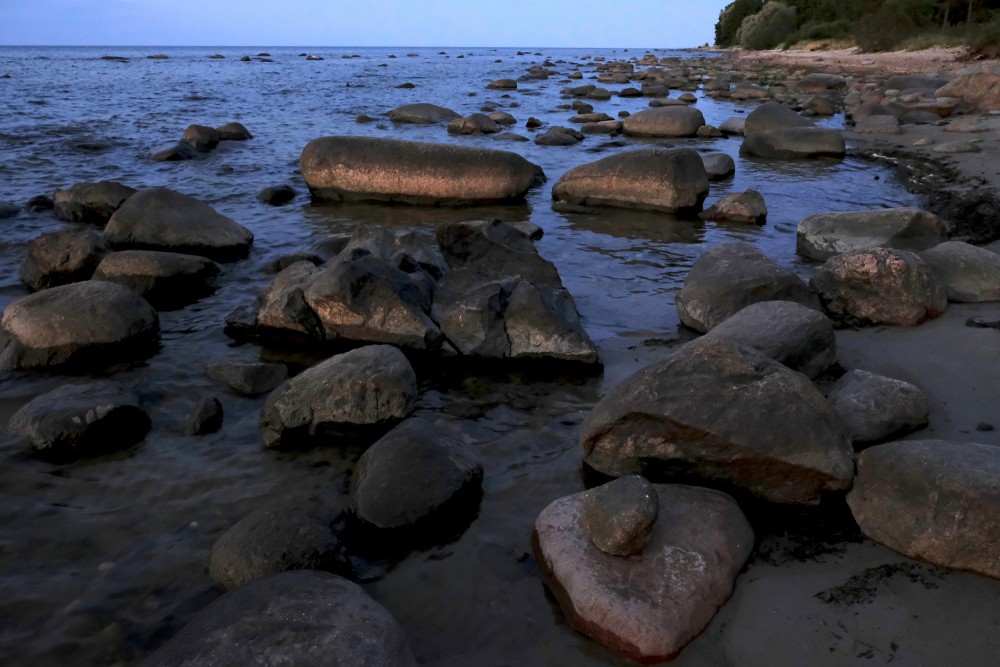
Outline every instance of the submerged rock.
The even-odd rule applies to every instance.
[[[215,129],[219,136],[219,140],[236,140],[240,141],[252,139],[253,135],[245,126],[237,122],[229,122]]]
[[[55,232],[40,235],[29,242],[26,256],[20,267],[20,278],[30,289],[35,291],[86,280],[90,278],[103,258],[112,251],[102,235],[95,231],[87,229]]]
[[[206,152],[216,147],[221,138],[220,132],[213,128],[201,125],[193,124],[187,127],[182,136],[181,141],[188,144],[198,151],[202,152]]]
[[[871,247],[885,247],[916,252],[929,249],[947,240],[947,225],[933,213],[913,208],[893,208],[868,211],[848,211],[816,214],[806,218],[798,224],[796,250],[801,256],[824,261],[835,255],[852,250]]]
[[[137,192],[135,189],[114,181],[101,181],[96,183],[88,182],[75,184],[66,190],[56,189],[53,199],[55,217],[62,220],[102,225],[106,224],[115,211],[130,197]]]
[[[927,398],[919,388],[909,383],[861,370],[853,370],[847,372],[832,389],[828,397],[832,407],[839,414],[848,434],[856,445],[877,442],[927,426],[929,415],[929,406]]]
[[[293,200],[296,195],[296,191],[289,185],[283,184],[276,186],[269,187],[258,192],[257,198],[260,202],[275,206],[281,206]]]
[[[287,367],[283,364],[252,362],[247,363],[233,362],[213,362],[206,367],[206,372],[210,378],[227,386],[237,393],[246,396],[254,396],[269,392],[283,383],[288,377]]]

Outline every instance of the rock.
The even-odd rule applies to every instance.
[[[47,289],[17,300],[7,306],[0,321],[0,370],[23,369],[61,366],[95,367],[107,363],[146,358],[152,354],[158,343],[159,323],[156,311],[140,296],[128,288],[112,283],[91,280]]]
[[[37,195],[32,197],[26,202],[24,207],[27,212],[34,213],[54,209],[54,200],[46,195]]]
[[[509,356],[514,359],[551,359],[589,364],[599,364],[598,352],[583,327],[571,296],[565,289],[554,289],[522,280],[514,285],[511,291],[504,316],[505,329],[510,343]]]
[[[138,398],[117,383],[107,380],[92,381],[64,385],[38,396],[19,409],[10,419],[8,430],[13,434],[25,437],[29,440],[35,452],[49,459],[64,461],[113,452],[129,447],[141,441],[149,430],[151,423]]]
[[[15,217],[20,212],[21,208],[20,206],[4,202],[0,202],[0,220],[3,220]]]
[[[612,117],[604,113],[580,113],[568,119],[570,123],[595,123],[605,121],[613,120]]]
[[[814,122],[796,113],[789,108],[778,102],[766,102],[758,107],[747,116],[744,122],[744,135],[748,137],[763,132],[777,130],[785,130],[797,128],[815,128]]]
[[[543,170],[515,153],[486,149],[363,137],[324,137],[310,142],[301,154],[301,169],[314,198],[335,201],[372,200],[437,205],[487,204],[522,200],[529,189],[544,179]]]
[[[190,413],[184,427],[184,434],[189,435],[202,435],[217,432],[221,428],[223,421],[223,409],[219,400],[213,396],[206,396],[199,400]]]
[[[968,571],[1000,579],[1000,562],[996,554],[996,546],[1000,541],[1000,460],[995,446],[970,443],[929,440],[917,440],[888,443],[867,449],[859,457],[857,478],[853,489],[847,498],[854,517],[866,536],[906,556],[942,567]]]
[[[456,134],[461,135],[476,134],[495,133],[501,130],[501,126],[487,115],[482,113],[477,113],[469,116],[454,119],[448,125],[447,130],[449,134]]]
[[[313,571],[292,571],[267,577],[222,596],[200,612],[173,638],[143,663],[145,667],[244,667],[255,664],[315,667],[330,665],[367,665],[383,667],[417,667],[403,631],[387,611],[375,602],[357,585],[336,575]]]
[[[844,89],[847,84],[846,79],[840,75],[816,72],[818,73],[811,73],[800,79],[796,86],[800,92],[811,94],[816,94],[831,90],[837,90]]]
[[[712,329],[705,337],[723,337],[754,349],[794,370],[815,378],[836,362],[836,341],[832,321],[820,312],[791,301],[764,301],[752,304],[742,309]]]
[[[742,136],[745,132],[746,119],[741,117],[734,117],[726,120],[719,127],[720,131],[725,135],[737,135]]]
[[[767,208],[763,197],[758,191],[750,189],[744,192],[732,193],[725,195],[709,208],[698,215],[703,220],[730,222],[764,225],[767,215]]]
[[[164,146],[154,151],[150,154],[150,158],[155,161],[178,161],[194,159],[198,156],[198,152],[190,145],[184,142],[177,142],[177,143]]]
[[[598,122],[586,123],[581,126],[582,133],[586,135],[591,134],[599,134],[616,135],[621,133],[623,125],[622,121],[612,120]]]
[[[494,141],[528,142],[529,138],[512,132],[502,132],[493,136]]]
[[[562,176],[552,189],[553,199],[575,205],[594,206],[609,206],[663,211],[672,214],[697,212],[708,193],[708,178],[702,161],[697,153],[689,149],[670,149],[648,148],[620,152],[594,162],[575,167]]]
[[[705,125],[705,120],[701,111],[695,108],[686,106],[672,107],[650,108],[633,114],[623,120],[623,130],[626,135],[642,137],[692,137],[696,135],[699,128]]]
[[[812,114],[819,116],[831,116],[835,114],[837,110],[835,102],[825,95],[813,95],[803,103],[803,108]]]
[[[959,98],[968,111],[981,113],[1000,109],[1000,75],[989,72],[972,72],[960,76],[935,91],[934,97]]]
[[[607,89],[599,87],[595,87],[592,91],[588,93],[586,97],[589,99],[598,100],[607,100],[612,97],[612,93]]]
[[[26,256],[20,268],[20,278],[30,289],[35,291],[86,280],[91,277],[103,257],[112,251],[100,233],[89,229],[52,232],[40,235],[29,242]]]
[[[734,175],[736,168],[733,158],[724,153],[708,153],[701,156],[709,181],[723,180]]]
[[[583,422],[580,441],[585,462],[597,471],[614,476],[676,472],[740,488],[774,503],[817,504],[823,493],[849,489],[853,476],[852,449],[835,413],[808,378],[750,348],[714,335],[690,342],[664,360],[644,368],[610,390]]]
[[[964,153],[980,152],[981,149],[977,143],[973,141],[950,141],[935,146],[931,150],[937,153],[951,154]]]
[[[499,79],[489,83],[486,87],[487,89],[496,90],[510,90],[517,89],[517,82],[512,79]]]
[[[718,138],[723,136],[723,133],[717,128],[711,125],[704,125],[698,129],[696,136],[700,138]]]
[[[884,247],[917,252],[931,248],[947,240],[947,226],[938,216],[923,210],[912,208],[893,208],[865,211],[848,211],[811,215],[798,224],[796,248],[798,254],[807,258],[824,261],[835,255],[852,250],[871,247]]]
[[[316,266],[322,265],[326,260],[321,256],[311,252],[298,252],[281,256],[268,262],[261,267],[261,272],[269,274],[277,274],[293,264],[304,261]]]
[[[108,254],[100,262],[93,274],[93,279],[117,283],[135,290],[155,307],[164,310],[182,307],[200,299],[212,291],[214,279],[220,272],[219,266],[205,257],[177,253],[137,250],[127,250]]]
[[[238,394],[249,396],[255,396],[269,392],[283,383],[288,377],[287,367],[283,364],[252,362],[248,363],[230,362],[213,362],[206,367],[206,372],[210,378],[226,385]]]
[[[275,206],[281,206],[293,200],[296,195],[296,191],[290,185],[282,184],[283,185],[274,186],[263,189],[257,194],[257,198],[260,202]]]
[[[411,365],[397,348],[386,345],[372,345],[331,357],[287,381],[270,394],[261,413],[260,424],[265,446],[273,447],[303,436],[320,436],[358,427],[387,425],[409,416],[415,407],[417,396],[416,376]]]
[[[202,125],[192,124],[187,127],[182,136],[181,141],[190,145],[197,150],[203,152],[207,152],[216,147],[222,137],[216,129]]]
[[[973,303],[995,301],[1000,301],[1000,255],[985,249],[962,242],[950,241],[920,253],[920,257],[934,276],[945,288],[949,301],[963,303]]]
[[[719,608],[730,598],[735,579],[752,550],[755,535],[736,503],[727,495],[707,489],[676,485],[656,485],[660,517],[654,527],[649,546],[641,556],[623,558],[606,554],[594,546],[582,524],[586,492],[555,500],[536,519],[532,543],[538,564],[574,628],[628,658],[645,664],[671,659],[709,624]]]
[[[62,220],[102,225],[106,224],[114,212],[132,195],[137,192],[135,189],[114,181],[102,181],[95,183],[88,182],[75,184],[67,190],[56,189],[53,200],[55,217]]]
[[[469,497],[480,494],[483,475],[482,467],[468,448],[422,419],[409,419],[392,430],[362,454],[353,473],[351,499],[352,510],[363,521],[383,529],[406,528],[429,521],[437,521],[450,509],[468,510]]]
[[[542,122],[536,118],[532,117],[529,117],[524,126],[528,129],[535,129],[542,126]]]
[[[570,109],[577,112],[579,114],[589,114],[594,112],[594,107],[590,104],[578,99],[573,101],[570,105]]]
[[[450,121],[461,116],[453,110],[432,104],[421,103],[400,106],[389,112],[389,118],[392,122],[399,123],[422,124],[433,124]]]
[[[820,309],[819,300],[795,274],[773,262],[748,243],[731,243],[710,248],[695,261],[675,301],[681,321],[687,326],[703,333],[710,330],[750,304],[762,301],[792,301],[816,310]]]
[[[546,132],[536,137],[534,143],[541,146],[564,146],[575,145],[584,138],[583,134],[575,130],[558,126],[554,126],[546,130]]]
[[[219,136],[219,140],[248,140],[254,138],[251,133],[243,124],[236,122],[229,122],[215,129]]]
[[[337,516],[320,517],[313,513],[290,507],[267,507],[253,512],[219,536],[212,548],[209,567],[210,576],[229,591],[278,573],[295,570],[317,570],[349,575],[350,567],[342,547],[331,531],[330,524]]]
[[[656,81],[643,81],[641,88],[641,92],[643,96],[658,98],[667,96],[669,92],[668,87]]]
[[[885,324],[899,326],[913,326],[942,315],[947,305],[946,291],[916,254],[904,251],[882,248],[870,248],[849,251],[831,258],[818,269],[811,282],[827,309],[835,318],[844,319],[864,325]]]
[[[501,111],[494,111],[489,114],[489,119],[501,126],[508,126],[515,125],[517,122],[515,117],[509,113]]]
[[[871,115],[859,119],[854,127],[854,131],[860,134],[882,134],[897,135],[902,133],[898,119],[892,115]]]
[[[585,97],[597,88],[592,84],[586,84],[580,86],[572,87],[565,89],[563,92],[573,97]]]
[[[885,440],[926,426],[929,418],[929,403],[923,392],[913,384],[861,370],[850,370],[834,386],[828,396],[831,405],[840,417],[849,436],[856,446]]]
[[[659,513],[659,501],[655,486],[639,475],[629,475],[610,482],[586,492],[582,504],[581,524],[595,546],[603,552],[615,556],[630,556],[642,553],[648,545]]]
[[[218,213],[210,206],[198,200],[166,188],[153,188],[138,192],[127,200],[112,216],[105,230],[105,236],[113,246],[122,248],[162,250],[203,256],[223,261],[244,256],[248,253],[253,240],[253,234],[245,227]]]
[[[895,90],[904,91],[912,89],[916,89],[937,90],[949,82],[945,79],[925,75],[915,74],[894,75],[888,78],[884,85],[886,90]]]
[[[762,131],[746,136],[740,148],[740,156],[770,159],[803,159],[825,157],[843,157],[846,152],[844,139],[837,130],[825,128],[794,128],[789,129]]]

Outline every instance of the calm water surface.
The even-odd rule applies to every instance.
[[[563,77],[523,84],[508,95],[483,87],[494,78],[515,78],[545,58],[511,49],[151,48],[0,48],[0,99],[0,200],[16,202],[82,181],[117,180],[134,187],[166,186],[200,198],[255,232],[255,246],[248,260],[226,265],[215,294],[181,311],[162,313],[163,347],[146,365],[118,372],[115,379],[136,387],[150,409],[154,427],[144,443],[119,455],[59,466],[39,462],[8,436],[0,446],[0,663],[42,665],[132,664],[149,653],[221,592],[207,575],[208,553],[218,535],[248,512],[271,503],[343,504],[357,449],[334,444],[295,454],[263,451],[256,424],[263,399],[229,395],[204,374],[205,364],[221,360],[289,359],[287,352],[234,343],[222,333],[224,316],[256,295],[270,280],[259,267],[282,254],[311,249],[330,236],[368,225],[428,229],[441,221],[492,217],[530,221],[545,229],[539,252],[554,261],[607,365],[602,377],[446,375],[421,368],[422,396],[418,413],[435,418],[478,452],[486,471],[480,515],[458,540],[410,554],[400,562],[368,564],[366,588],[401,621],[421,662],[437,665],[619,665],[622,660],[572,631],[545,590],[530,552],[530,528],[541,509],[555,498],[584,489],[576,428],[600,395],[635,368],[663,356],[670,341],[691,336],[680,330],[673,299],[694,259],[712,244],[748,240],[780,263],[808,272],[794,257],[794,228],[803,217],[821,211],[919,204],[885,169],[853,160],[779,164],[738,158],[739,139],[675,140],[672,145],[724,151],[737,158],[737,177],[712,187],[709,203],[722,194],[752,187],[764,193],[770,213],[764,228],[681,222],[659,214],[613,212],[568,216],[551,211],[551,185],[568,169],[641,142],[592,136],[575,147],[550,147],[447,135],[444,126],[394,126],[386,120],[357,125],[358,113],[380,118],[399,104],[431,101],[467,114],[492,101],[518,118],[518,133],[529,115],[551,124],[566,124],[571,113],[557,109]],[[532,192],[523,206],[453,210],[361,205],[312,206],[296,165],[309,139],[330,134],[358,134],[512,149],[544,168],[550,182]],[[17,272],[30,238],[72,225],[23,211],[5,225],[0,248],[0,307],[25,294]],[[178,163],[152,163],[149,150],[177,140],[188,124],[218,125],[237,120],[254,132],[251,142],[224,142],[204,159]],[[0,378],[0,417],[5,418],[31,398],[66,381],[65,377],[39,374]],[[216,393],[223,402],[227,422],[220,433],[196,439],[181,436],[183,421],[198,397]],[[678,664],[727,664],[726,623],[719,620],[681,656]],[[543,50],[561,73],[594,71],[584,55],[628,58],[643,51]],[[260,188],[287,182],[301,193],[292,204],[275,209],[255,201]],[[697,105],[713,125],[752,107],[700,97]],[[649,100],[616,98],[593,106],[611,115],[645,108]],[[269,51],[275,63],[238,62],[241,55]],[[100,60],[101,55],[125,55],[129,62]],[[320,54],[324,61],[305,61],[301,52]],[[144,58],[157,51],[170,55],[165,61]]]

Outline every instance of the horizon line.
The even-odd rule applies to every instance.
[[[318,48],[341,49],[363,48],[428,49],[563,49],[641,50],[687,50],[704,49],[706,45],[695,46],[659,47],[637,46],[535,46],[517,45],[508,46],[498,45],[477,46],[463,45],[434,45],[428,46],[387,44],[383,45],[321,45],[287,44],[174,44],[170,45],[164,44],[0,44],[0,48],[25,48],[29,47],[50,48],[75,47],[80,48],[248,48]]]

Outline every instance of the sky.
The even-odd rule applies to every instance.
[[[714,42],[714,25],[727,0],[509,0],[482,3],[469,0],[0,0],[0,45],[191,46],[448,46],[639,48],[692,47]]]

